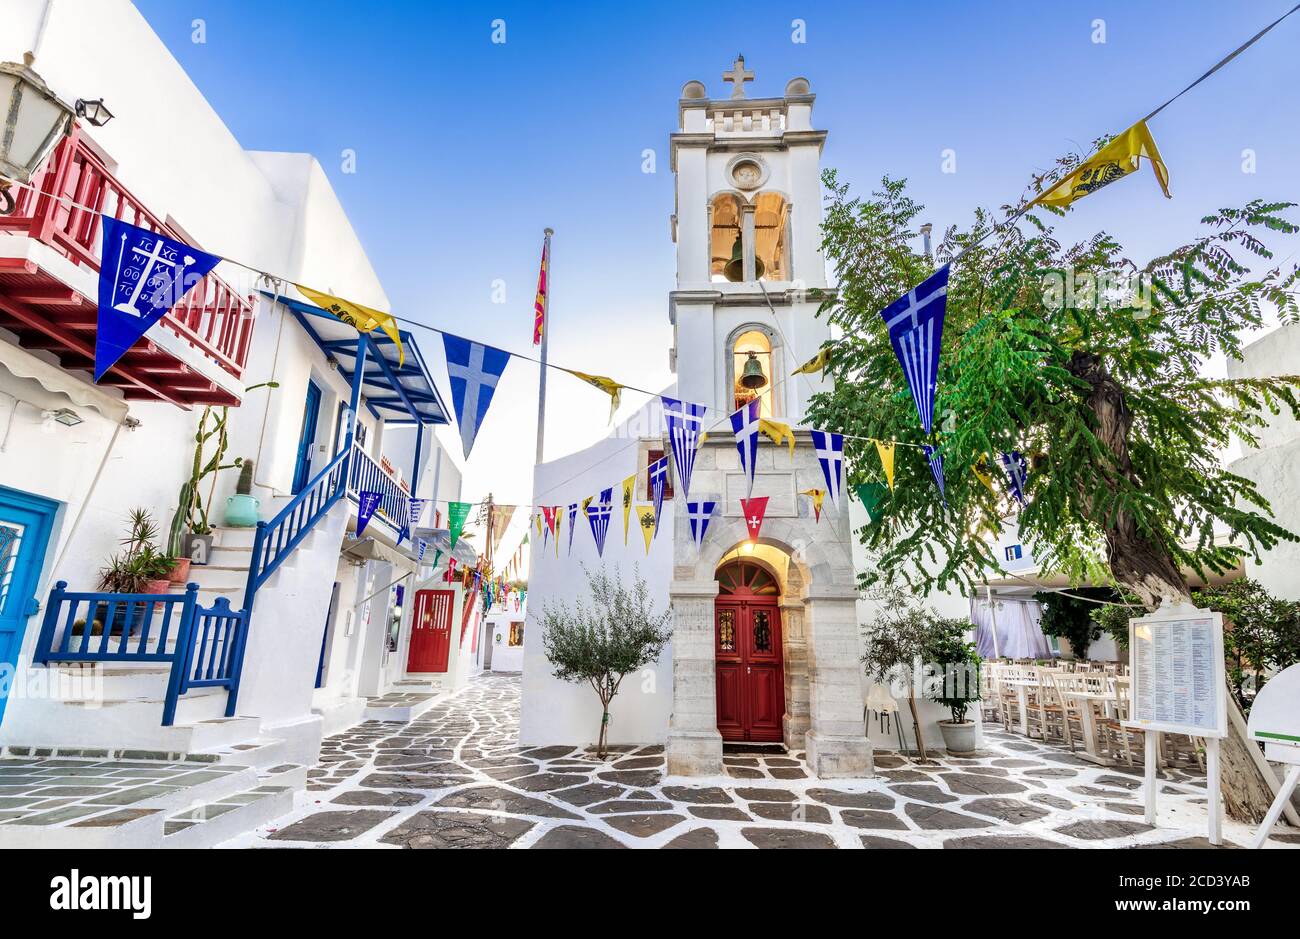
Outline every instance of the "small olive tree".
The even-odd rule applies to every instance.
[[[950,707],[955,721],[964,716],[967,701],[978,700],[978,678],[974,696],[957,703],[958,693],[945,693],[942,674],[936,687],[926,670],[957,663],[956,646],[965,651],[964,634],[971,627],[967,621],[943,618],[934,610],[922,604],[911,591],[895,583],[869,589],[866,596],[877,604],[876,620],[863,628],[868,648],[862,658],[867,676],[894,689],[905,685],[920,761],[928,760],[916,700],[918,692]]]
[[[566,682],[589,682],[601,701],[602,714],[597,747],[598,756],[603,759],[607,751],[610,703],[626,674],[656,661],[672,634],[668,627],[671,611],[655,613],[646,583],[635,568],[631,583],[626,585],[619,577],[617,567],[612,575],[601,569],[592,571],[583,566],[590,592],[589,604],[579,599],[571,611],[565,604],[546,605],[543,612],[544,650],[554,669],[555,677]]]

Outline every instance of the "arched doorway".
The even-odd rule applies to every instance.
[[[783,738],[782,720],[785,710],[781,623],[779,603],[780,586],[774,574],[753,560],[739,559],[723,565],[717,572],[719,591],[715,604],[715,648],[717,728],[724,741],[757,742],[780,742]]]

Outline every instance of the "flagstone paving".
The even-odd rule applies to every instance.
[[[409,723],[369,721],[328,739],[292,814],[229,842],[226,847],[567,848],[764,848],[1211,847],[1206,840],[1205,777],[1194,768],[1163,769],[1159,828],[1142,820],[1141,767],[1100,767],[1064,750],[985,726],[985,749],[968,758],[939,757],[925,764],[894,752],[876,751],[876,777],[859,780],[820,780],[811,776],[800,752],[727,752],[724,778],[666,778],[663,746],[617,746],[603,762],[580,745],[518,746],[519,675],[483,675]],[[1253,831],[1229,820],[1224,835],[1234,845],[1248,844]],[[1300,837],[1281,835],[1271,845],[1300,849]]]

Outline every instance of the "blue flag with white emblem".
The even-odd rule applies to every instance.
[[[600,502],[589,504],[586,509],[591,530],[598,549],[598,555],[603,557],[603,549],[612,513],[612,487],[602,490]]]
[[[730,416],[742,467],[747,477],[747,498],[752,497],[759,430],[761,399],[755,397]]]
[[[360,538],[369,522],[379,508],[382,500],[382,493],[375,491],[359,491],[358,496],[358,512],[356,528],[356,537]]]
[[[1028,474],[1028,460],[1018,451],[1001,452],[1000,457],[1015,499],[1023,506],[1028,503],[1024,492]]]
[[[939,490],[945,506],[947,505],[942,455],[933,447],[927,444],[923,448],[934,479]]]
[[[937,373],[946,305],[949,265],[945,265],[940,270],[884,309],[880,314],[887,327],[891,344],[902,367],[924,431],[929,434],[932,429],[937,379]]]
[[[811,435],[814,448],[833,505],[839,508],[843,474],[843,434],[811,430]]]
[[[661,396],[666,433],[669,438],[681,486],[683,499],[689,495],[689,487],[695,457],[703,430],[702,423],[707,410],[706,406]]]
[[[697,546],[697,550],[701,548],[709,525],[717,507],[716,500],[697,501],[686,501],[687,515],[691,537]]]
[[[462,441],[464,456],[468,458],[499,381],[510,359],[510,353],[456,336],[443,333],[448,374],[456,417]]]
[[[667,484],[668,472],[668,458],[666,455],[649,464],[648,469],[656,523],[652,538],[656,537],[661,527],[660,523],[662,506]]]
[[[102,255],[98,291],[98,310],[95,350],[95,382],[99,381],[145,333],[171,309],[220,262],[219,258],[162,235],[106,215],[102,215]]]

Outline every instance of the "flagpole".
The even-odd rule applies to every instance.
[[[536,453],[535,463],[539,465],[543,462],[546,401],[547,368],[549,331],[549,302],[551,291],[551,264],[550,245],[553,229],[548,227],[544,231],[544,256],[546,260],[546,285],[543,300],[542,329],[540,357],[539,396]]]

